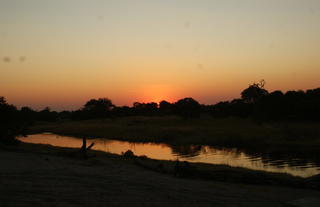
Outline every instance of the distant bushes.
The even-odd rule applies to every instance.
[[[201,113],[201,105],[195,100],[191,98],[186,98],[178,100],[176,103],[170,103],[166,101],[161,101],[159,104],[154,102],[146,103],[135,102],[132,107],[125,106],[119,107],[113,105],[111,101],[106,104],[102,104],[100,101],[104,99],[99,99],[97,100],[93,99],[89,101],[93,103],[89,108],[87,107],[88,101],[84,106],[83,108],[72,112],[70,118],[74,120],[78,120],[100,118],[110,118],[130,116],[154,116],[173,115],[177,115],[183,117],[184,119],[193,118],[199,117]],[[104,98],[106,100],[110,100],[105,98]]]

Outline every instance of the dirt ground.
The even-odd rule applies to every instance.
[[[104,157],[86,160],[40,153],[31,152],[0,150],[0,207],[23,206],[29,207],[42,206],[56,207],[69,206],[143,206],[226,206],[260,206],[270,206],[274,207],[281,206],[296,206],[291,204],[296,200],[313,199],[313,204],[319,202],[320,191],[282,187],[238,184],[178,178],[165,174],[157,173],[123,161],[118,158]]]

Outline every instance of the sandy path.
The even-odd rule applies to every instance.
[[[23,206],[108,206],[211,206],[284,206],[287,201],[308,197],[320,197],[320,192],[308,190],[267,186],[256,186],[205,181],[182,179],[146,170],[134,165],[111,158],[80,160],[49,155],[21,152],[0,151],[0,207]]]

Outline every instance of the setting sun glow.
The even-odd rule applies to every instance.
[[[53,1],[13,1],[0,1],[0,95],[5,97],[9,102],[18,106],[28,105],[38,110],[47,106],[57,110],[76,109],[92,98],[109,97],[116,105],[131,105],[136,101],[145,102],[166,100],[172,102],[185,97],[192,97],[205,104],[211,104],[239,97],[241,90],[245,89],[250,83],[263,79],[267,81],[266,88],[270,91],[278,89],[285,91],[314,88],[319,87],[320,67],[320,29],[319,25],[320,13],[320,1],[314,0],[271,0],[265,1],[239,0],[222,1],[218,0],[182,1],[178,0],[168,1],[129,0],[117,1],[104,1],[92,0],[89,5],[87,0]]]

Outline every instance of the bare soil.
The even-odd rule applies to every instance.
[[[178,178],[171,175],[151,171],[115,156],[103,153],[97,154],[95,158],[84,159],[72,156],[61,156],[59,149],[51,147],[49,151],[35,145],[28,145],[30,149],[24,150],[0,149],[0,207],[27,206],[50,206],[54,207],[71,206],[150,206],[244,206],[274,206],[290,206],[293,201],[300,199],[312,198],[317,202],[320,195],[320,191],[304,189],[263,185],[257,185],[239,184],[182,178]]]

